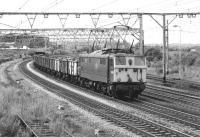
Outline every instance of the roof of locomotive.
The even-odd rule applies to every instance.
[[[81,54],[80,53],[79,57],[103,57],[101,58],[107,57],[122,56],[132,56],[130,57],[139,56],[143,56],[141,55],[136,55],[132,52],[125,52],[125,50],[116,50],[109,49],[105,50],[98,50],[91,53]]]
[[[80,54],[79,57],[109,57],[109,54],[103,54],[102,50],[98,50],[96,51],[95,51],[91,53]]]

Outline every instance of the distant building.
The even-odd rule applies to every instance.
[[[23,49],[28,49],[30,48],[24,45],[22,48]]]
[[[190,52],[196,52],[196,49],[190,49]]]

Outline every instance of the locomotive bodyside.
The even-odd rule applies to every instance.
[[[106,73],[108,68],[108,56],[96,56],[84,55],[80,55],[80,77],[82,77],[93,81],[97,81],[107,83],[109,78],[108,77],[108,73]]]

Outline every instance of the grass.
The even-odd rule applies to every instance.
[[[83,129],[83,125],[80,125],[79,121],[74,122],[74,119],[77,119],[78,115],[76,114],[78,113],[73,110],[65,103],[64,106],[66,110],[62,111],[57,109],[57,104],[61,104],[63,103],[50,97],[45,93],[35,92],[33,92],[33,89],[28,89],[12,87],[4,87],[1,83],[0,85],[0,132],[3,137],[9,137],[26,136],[28,133],[20,128],[17,124],[15,118],[15,114],[20,114],[25,120],[29,121],[37,119],[45,121],[49,121],[49,126],[57,136],[64,136],[66,128],[72,134],[79,134],[79,135],[87,133],[85,136],[90,136],[93,134],[93,130],[88,127],[88,129]],[[86,131],[90,131],[91,132],[86,132]]]
[[[16,123],[15,115],[17,114],[21,115],[24,119],[28,121],[36,119],[45,120],[50,119],[52,120],[50,120],[55,127],[54,129],[55,133],[61,133],[60,123],[62,123],[62,120],[58,117],[54,111],[55,111],[55,107],[56,107],[53,101],[46,96],[38,93],[32,94],[23,89],[18,89],[11,87],[4,87],[0,85],[0,114],[0,132],[2,136],[9,137],[15,137],[19,134],[23,136],[22,131],[18,125]],[[27,135],[26,131],[24,134]]]
[[[4,70],[7,68],[1,68],[1,73],[4,74],[4,78],[7,80],[9,84],[5,84],[4,81],[0,81],[0,136],[4,137],[9,136],[7,137],[27,136],[28,133],[21,129],[16,123],[15,115],[18,114],[22,116],[25,120],[29,121],[37,119],[47,121],[49,121],[49,125],[56,135],[61,136],[64,132],[64,128],[69,127],[67,128],[76,129],[82,128],[73,123],[72,121],[63,121],[64,117],[62,116],[66,113],[62,112],[62,113],[57,110],[57,108],[58,104],[62,104],[63,103],[47,95],[46,93],[38,91],[38,89],[36,93],[34,88],[30,86],[30,83],[22,81],[20,85],[16,83],[15,78],[17,76],[12,73],[9,73]],[[69,112],[72,111],[69,106],[65,103],[65,108],[69,108],[67,110],[71,115],[75,115],[73,113]],[[74,133],[79,131],[76,130]],[[74,130],[69,130],[72,131]]]
[[[6,88],[1,85],[0,88],[0,113],[0,132],[2,137],[17,137],[18,135],[18,131],[21,130],[20,127],[19,127],[15,118],[15,114],[18,113],[19,110],[17,106],[19,104],[15,104],[17,100],[18,99],[14,97],[16,97],[14,93],[13,95],[15,89],[11,87],[8,87]],[[26,134],[28,133],[24,132],[21,131],[21,135]]]

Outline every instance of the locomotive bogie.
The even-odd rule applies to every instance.
[[[145,84],[143,83],[134,82],[132,83],[123,82],[125,83],[119,82],[121,83],[115,83],[113,84],[114,92],[116,92],[115,94],[117,95],[114,95],[119,97],[117,98],[122,97],[126,97],[131,99],[133,98],[137,98],[138,95],[142,93],[141,92],[145,89]]]

